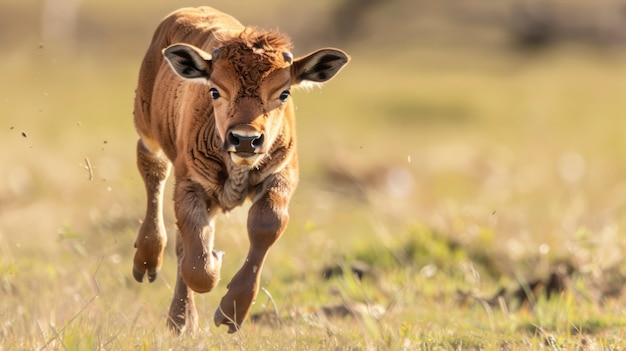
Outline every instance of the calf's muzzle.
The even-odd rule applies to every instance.
[[[256,132],[254,133],[239,133],[235,131],[228,132],[227,145],[227,150],[238,153],[249,153],[251,154],[258,153],[262,147],[265,139],[264,134]]]

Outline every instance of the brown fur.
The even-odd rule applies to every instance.
[[[250,245],[245,263],[232,279],[215,315],[216,325],[227,324],[230,332],[236,331],[247,317],[258,291],[261,270],[268,250],[284,231],[289,218],[287,207],[298,180],[294,111],[291,98],[282,99],[290,87],[306,80],[321,82],[330,79],[348,60],[347,54],[335,49],[323,49],[292,62],[288,53],[291,46],[289,39],[276,31],[266,32],[252,28],[246,28],[233,18],[208,7],[181,9],[166,17],[158,27],[141,66],[135,102],[135,125],[140,137],[137,147],[137,164],[145,184],[148,197],[146,216],[137,236],[133,272],[136,279],[141,282],[147,273],[150,282],[154,280],[160,268],[167,239],[162,216],[163,189],[172,164],[175,170],[174,205],[178,229],[176,248],[179,269],[174,297],[170,309],[168,323],[177,332],[197,328],[197,315],[192,294],[211,291],[219,281],[222,253],[214,251],[214,216],[221,211],[228,211],[250,199],[253,203],[249,211],[247,227]],[[212,96],[211,90],[219,90],[219,97]]]

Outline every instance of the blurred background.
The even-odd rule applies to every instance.
[[[5,293],[22,284],[17,273],[10,276],[9,263],[46,261],[54,276],[72,273],[74,264],[102,258],[115,273],[115,280],[134,288],[130,273],[135,233],[144,214],[144,188],[134,166],[136,136],[132,123],[132,109],[138,69],[155,27],[166,14],[182,6],[210,5],[234,16],[244,24],[279,29],[293,37],[295,57],[324,46],[337,46],[352,55],[352,61],[336,78],[321,89],[294,92],[298,115],[299,153],[302,165],[301,184],[292,202],[290,227],[271,253],[265,273],[269,282],[283,275],[302,274],[342,260],[367,257],[368,252],[401,246],[422,227],[490,259],[482,269],[494,269],[493,281],[504,284],[516,274],[545,275],[553,262],[566,261],[581,272],[599,272],[611,268],[623,269],[626,186],[626,142],[624,135],[626,104],[626,5],[623,1],[561,0],[475,0],[465,1],[405,0],[235,1],[187,1],[3,0],[0,6],[0,189],[0,267],[4,264]],[[247,243],[244,208],[219,221],[216,246],[227,251],[223,277],[230,277],[242,261]],[[175,272],[172,244],[164,268],[164,276],[172,285]],[[166,221],[173,244],[174,222],[171,203],[166,200]],[[420,268],[431,263],[427,257]]]

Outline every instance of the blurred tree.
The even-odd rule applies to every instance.
[[[347,41],[362,33],[362,24],[364,16],[377,5],[387,3],[394,0],[346,0],[337,6],[334,10],[332,16],[332,31],[341,41]]]
[[[42,37],[46,46],[56,48],[62,50],[74,50],[76,46],[77,34],[78,11],[80,6],[80,0],[45,0],[42,7],[41,26]]]

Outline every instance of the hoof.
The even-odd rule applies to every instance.
[[[215,312],[214,317],[214,322],[217,327],[221,326],[222,324],[227,325],[229,329],[228,332],[230,334],[234,333],[238,331],[240,327],[233,319],[228,317],[223,314],[221,309],[219,306],[218,308]]]
[[[167,318],[166,324],[171,333],[175,335],[175,336],[179,336],[183,333],[184,327],[184,320],[180,321],[176,321],[174,320],[170,317]]]
[[[194,326],[192,321],[191,323],[192,325],[188,328],[186,325],[186,320],[185,315],[181,315],[173,316],[169,315],[167,319],[166,324],[171,333],[176,336],[179,336],[187,332],[194,334],[195,331]]]
[[[135,279],[135,280],[139,282],[143,282],[146,271],[141,272],[134,267],[133,268],[132,272]],[[155,281],[158,275],[157,271],[150,273],[147,274],[148,278],[148,281],[151,283]]]

